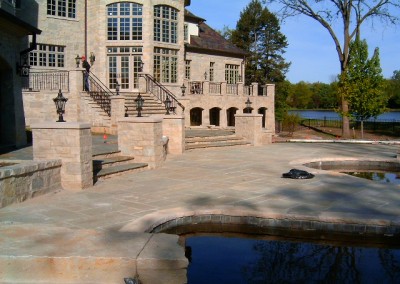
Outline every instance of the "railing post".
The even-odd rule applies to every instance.
[[[142,93],[146,93],[148,92],[148,88],[147,83],[148,85],[148,80],[146,78],[144,74],[139,74],[139,79],[138,77],[139,83],[139,92]]]
[[[253,96],[258,96],[259,94],[259,84],[255,82],[253,82],[252,84],[251,82],[251,86],[253,91]]]
[[[237,95],[242,96],[244,95],[244,84],[242,82],[238,82],[240,83],[237,83]]]
[[[202,85],[203,90],[202,91],[203,94],[205,95],[209,95],[210,91],[209,88],[210,90],[210,82],[208,81],[204,81]]]
[[[225,82],[221,82],[221,95],[226,95],[227,93],[227,83]]]

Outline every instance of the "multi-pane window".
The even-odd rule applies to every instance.
[[[154,41],[170,43],[177,43],[177,38],[178,16],[178,10],[174,8],[167,6],[163,5],[159,5],[154,7]]]
[[[76,0],[47,0],[47,15],[57,16],[59,17],[76,18]]]
[[[155,79],[159,82],[164,83],[177,83],[177,60],[178,62],[177,50],[161,48],[154,48],[154,69],[153,71]]]
[[[185,63],[185,79],[188,79],[189,80],[191,76],[191,62],[190,60],[186,60]]]
[[[189,41],[189,35],[188,24],[184,24],[184,41],[187,42]]]
[[[142,47],[110,47],[107,49],[108,53],[108,84],[110,89],[116,89],[116,83],[119,82],[121,90],[129,90],[133,88],[138,88],[138,74],[140,70],[142,59]]]
[[[210,82],[213,82],[214,80],[214,66],[215,62],[210,62],[209,74],[209,78]]]
[[[65,56],[64,52],[66,47],[61,46],[42,44],[38,44],[36,50],[30,52],[29,57],[29,63],[31,66],[52,67],[64,67],[65,62],[64,60]]]
[[[235,84],[237,81],[239,77],[239,65],[227,64],[225,66],[225,79],[226,83],[231,84]]]
[[[122,2],[118,3],[111,4],[107,6],[107,36],[108,40],[142,40],[142,35],[143,21],[142,17],[143,13],[143,9],[141,4],[134,3],[128,2]]]

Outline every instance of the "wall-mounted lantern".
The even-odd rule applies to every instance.
[[[77,56],[75,58],[76,68],[79,68],[80,66],[81,57],[77,54]]]
[[[95,54],[92,52],[91,51],[89,58],[90,64],[93,65],[96,59]]]
[[[120,91],[120,83],[119,85],[118,80],[116,80],[116,88],[115,86],[116,94],[117,96],[121,94],[119,93]]]
[[[181,87],[182,97],[185,96],[186,87],[183,83],[182,86],[181,85],[180,89]]]
[[[142,117],[141,112],[143,108],[144,102],[144,100],[140,94],[139,94],[135,100],[136,105],[136,109],[138,112],[137,118],[138,117]]]
[[[208,76],[207,72],[204,72],[204,80],[207,80],[207,76]]]
[[[63,114],[65,113],[65,106],[68,99],[64,97],[60,89],[58,93],[58,96],[55,98],[53,100],[55,104],[57,113],[59,116],[59,118],[57,122],[65,122],[63,118]]]
[[[249,97],[246,102],[246,109],[247,109],[250,114],[251,112],[251,105],[252,103],[249,99]]]
[[[143,61],[141,60],[139,64],[139,72],[143,72],[144,68],[144,64],[145,65]]]
[[[29,77],[30,70],[30,66],[27,61],[28,57],[26,54],[23,57],[23,61],[24,61],[22,65],[19,63],[17,63],[17,74],[22,77]],[[21,57],[20,60],[21,62]]]

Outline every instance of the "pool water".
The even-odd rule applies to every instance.
[[[351,246],[334,245],[283,240],[270,240],[234,237],[194,235],[186,238],[186,250],[190,263],[188,269],[188,284],[202,283],[217,283],[295,283],[400,283],[400,249]]]
[[[356,171],[352,172],[343,172],[343,173],[357,177],[371,180],[383,183],[398,184],[400,184],[400,172],[361,172]]]

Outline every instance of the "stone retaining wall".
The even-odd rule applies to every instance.
[[[9,164],[0,168],[0,208],[1,208],[14,203],[18,203],[30,198],[50,192],[61,188],[61,178],[60,174],[61,166],[61,160],[31,161],[1,160],[2,163]]]

